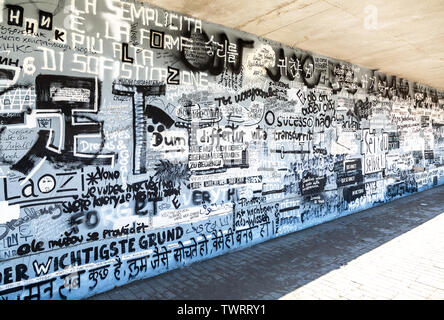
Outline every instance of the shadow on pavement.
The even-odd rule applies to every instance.
[[[316,279],[329,272],[339,268],[343,265],[422,224],[444,212],[444,186],[436,188],[393,201],[387,204],[357,213],[253,246],[242,250],[229,253],[151,278],[134,282],[106,293],[93,297],[93,299],[165,299],[212,300],[277,299]]]

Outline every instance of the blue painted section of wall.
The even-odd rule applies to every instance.
[[[5,299],[79,299],[201,260],[246,247],[433,187],[444,182],[444,131],[443,92],[420,84],[341,61],[279,44],[269,40],[133,1],[48,1],[44,3],[1,0],[0,44],[0,298]]]

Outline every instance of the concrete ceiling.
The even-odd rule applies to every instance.
[[[186,0],[143,0],[163,8],[194,16],[203,20],[235,28],[292,46],[339,59],[401,77],[440,89],[444,89],[444,0],[438,0],[317,0]],[[375,11],[378,17],[375,21]]]

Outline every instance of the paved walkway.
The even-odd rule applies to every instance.
[[[444,186],[442,186],[340,219],[279,238],[242,250],[204,261],[151,278],[138,281],[91,298],[99,300],[104,299],[182,299],[197,300],[252,299],[431,299],[444,300]]]

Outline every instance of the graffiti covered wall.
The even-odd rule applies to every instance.
[[[5,299],[79,299],[143,278],[270,239],[361,210],[444,183],[444,92],[400,78],[280,44],[272,41],[134,1],[94,0],[58,0],[42,2],[15,0],[0,0],[0,259],[0,298]]]

